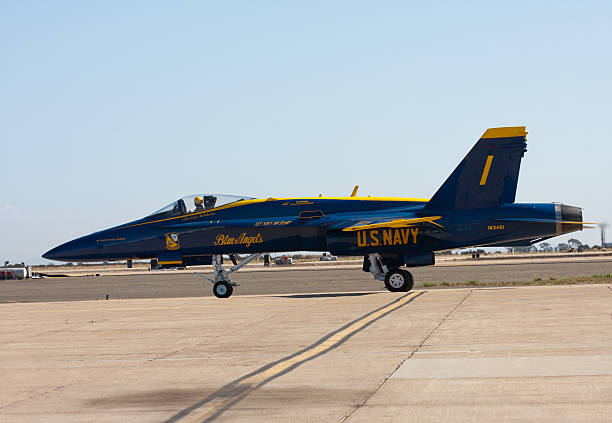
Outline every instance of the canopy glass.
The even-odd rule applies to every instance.
[[[239,201],[254,199],[253,197],[219,194],[194,194],[180,199],[147,216],[148,217],[167,217],[176,216],[208,210],[217,207]]]

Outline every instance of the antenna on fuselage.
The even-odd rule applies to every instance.
[[[353,190],[351,196],[352,197],[356,197],[358,189],[360,188],[358,187],[360,186],[356,185]]]

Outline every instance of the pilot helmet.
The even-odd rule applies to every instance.
[[[203,200],[202,197],[198,196],[197,195],[194,199],[194,203],[197,207],[198,206],[203,204]]]

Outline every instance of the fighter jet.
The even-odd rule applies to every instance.
[[[264,254],[295,251],[327,251],[337,256],[363,256],[363,270],[372,273],[374,279],[383,281],[388,291],[410,291],[413,286],[413,275],[404,268],[434,265],[436,251],[478,246],[528,246],[555,236],[583,229],[582,208],[556,203],[515,203],[520,164],[526,150],[526,131],[524,126],[488,128],[431,199],[357,196],[357,186],[350,197],[263,198],[205,193],[184,197],[143,218],[75,239],[52,249],[42,256],[47,259],[75,262],[89,262],[150,259],[153,266],[188,266],[212,264],[215,273],[211,279],[214,295],[220,298],[230,297],[236,284],[230,280],[230,274]],[[223,266],[223,255],[229,256],[235,266],[227,271]],[[239,254],[248,256],[238,263],[234,257]]]

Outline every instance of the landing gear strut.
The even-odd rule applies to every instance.
[[[239,286],[238,284],[230,280],[229,275],[243,267],[252,261],[260,257],[264,253],[255,253],[257,254],[252,254],[240,262],[234,265],[229,271],[222,268],[222,255],[212,255],[212,263],[214,267],[214,279],[211,279],[200,273],[197,273],[197,275],[213,283],[213,294],[218,298],[227,298],[231,296],[233,292],[233,288]]]
[[[385,265],[381,255],[376,253],[377,254],[369,254],[368,257],[370,264],[369,269],[374,277],[374,279],[384,281],[386,288],[392,292],[406,292],[412,290],[414,283],[414,279],[411,273],[405,270],[398,268],[390,271],[386,265]]]

